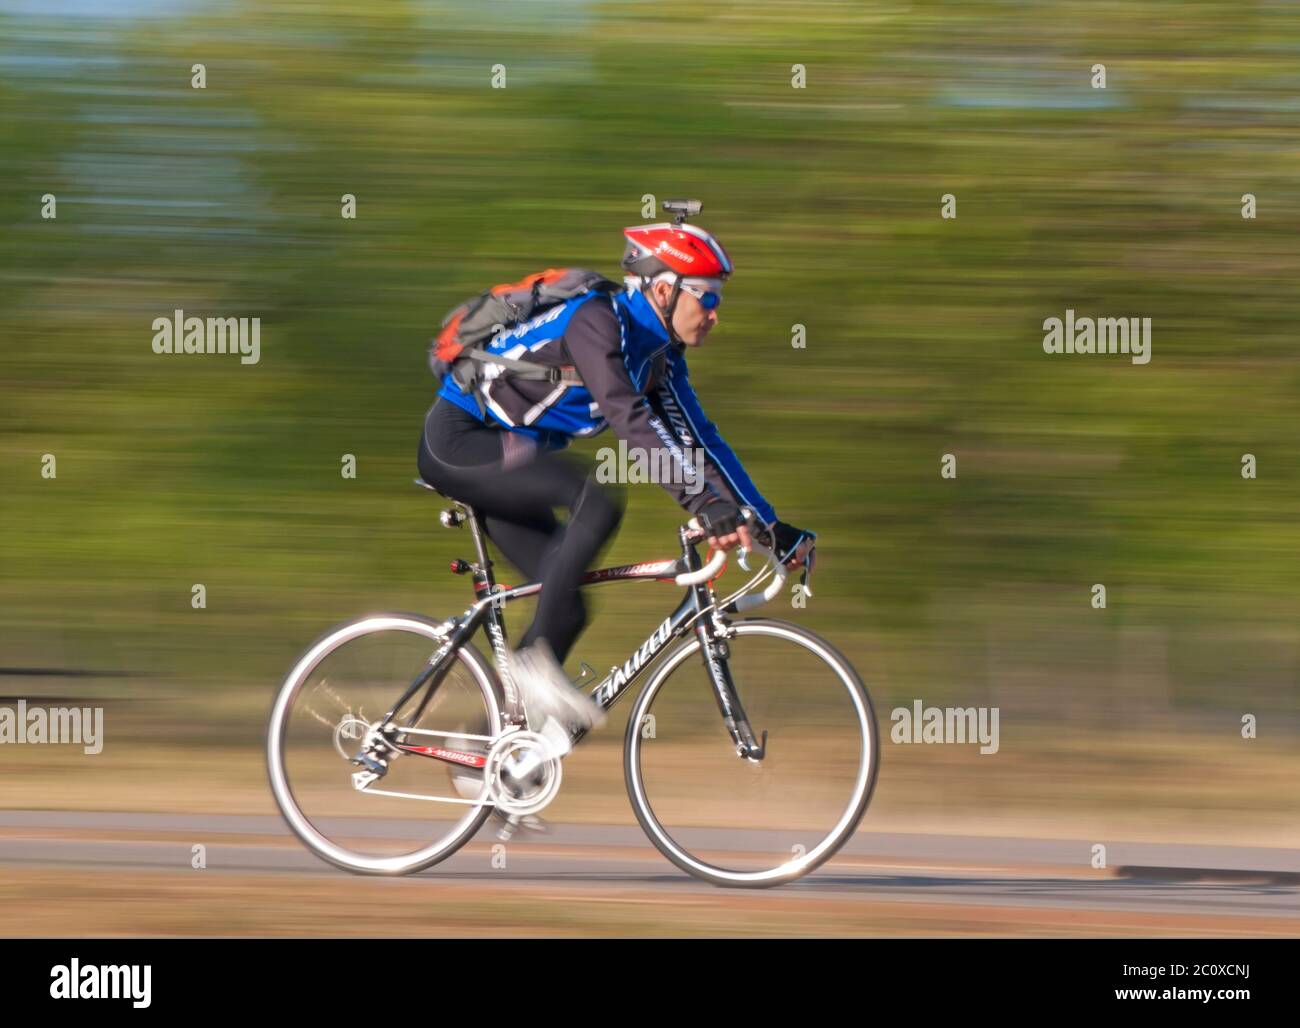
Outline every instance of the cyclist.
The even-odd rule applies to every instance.
[[[750,548],[750,527],[742,518],[742,505],[755,511],[766,542],[793,566],[810,559],[815,536],[780,521],[701,408],[689,381],[684,350],[702,346],[717,322],[722,286],[734,270],[729,256],[714,235],[679,221],[625,228],[624,290],[582,294],[493,339],[488,352],[567,370],[558,382],[515,377],[493,364],[469,394],[448,374],[425,423],[418,459],[421,476],[440,491],[475,508],[490,538],[527,577],[543,583],[534,619],[504,669],[521,692],[531,718],[538,715],[559,753],[567,752],[577,731],[603,724],[604,714],[596,703],[571,685],[561,666],[587,621],[578,582],[621,521],[621,503],[594,478],[555,453],[576,437],[587,437],[610,427],[630,447],[666,456],[680,472],[662,485],[701,525],[714,549]],[[567,523],[557,520],[555,508],[567,509]],[[702,453],[698,468],[686,450]]]

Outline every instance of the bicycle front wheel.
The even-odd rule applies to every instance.
[[[412,615],[387,614],[360,618],[330,631],[303,656],[287,677],[274,704],[267,737],[267,758],[272,791],[290,828],[317,855],[337,866],[360,873],[399,875],[422,869],[446,857],[471,838],[491,812],[483,785],[482,762],[501,723],[498,682],[481,655],[466,643],[452,655],[445,676],[429,678],[430,660],[442,645],[435,621]],[[365,749],[367,735],[413,684],[426,678],[388,723],[406,730],[391,738],[408,749],[386,752],[387,769],[382,776],[359,789],[353,775],[364,770],[351,760]]]
[[[656,847],[672,862],[694,876],[724,886],[769,887],[797,879],[829,859],[854,832],[870,800],[878,764],[878,742],[874,714],[867,691],[849,662],[824,640],[799,626],[767,618],[733,622],[720,661],[728,666],[740,704],[756,738],[768,732],[764,756],[758,761],[740,757],[722,718],[697,637],[672,652],[643,689],[631,713],[625,743],[625,775],[634,813]]]

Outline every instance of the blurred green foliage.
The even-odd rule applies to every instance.
[[[879,700],[987,700],[1014,679],[1052,705],[1105,719],[1120,696],[1158,713],[1181,707],[1300,714],[1300,500],[1296,134],[1300,14],[1285,4],[1188,3],[544,3],[288,2],[110,4],[63,2],[0,5],[0,447],[0,664],[124,669],[267,697],[295,654],[330,623],[375,608],[459,611],[469,592],[441,568],[469,542],[436,529],[434,502],[411,487],[418,431],[434,390],[423,349],[446,308],[488,284],[561,263],[616,270],[622,227],[642,220],[643,197],[696,196],[739,268],[708,348],[691,358],[698,393],[782,517],[821,533],[817,592],[806,611],[772,610],[822,629],[858,662]],[[153,354],[151,321],[180,307],[189,314],[262,318],[262,360]],[[1043,354],[1043,318],[1079,315],[1151,317],[1153,360]],[[602,593],[603,625],[575,653],[600,666],[648,632],[670,595]],[[612,561],[670,555],[680,513],[660,489],[636,488]],[[1090,608],[1092,583],[1107,584],[1108,609]],[[1257,455],[1259,478],[1241,478],[1241,454]],[[190,609],[191,584],[207,586],[207,609]],[[357,479],[340,477],[341,455],[357,455]],[[957,196],[958,218],[939,218],[944,193]],[[944,453],[957,456],[958,478],[939,477]],[[1258,219],[1240,217],[1246,192],[1258,197]],[[339,217],[345,193],[357,196],[357,219]],[[41,478],[44,453],[57,456],[57,479]],[[193,64],[206,65],[206,89],[190,88]],[[57,219],[40,217],[45,193],[57,196]],[[1097,62],[1108,68],[1104,92],[1089,84]],[[791,347],[793,324],[807,326],[807,348]],[[493,65],[505,66],[507,88],[491,89]]]

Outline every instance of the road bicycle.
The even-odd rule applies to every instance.
[[[653,845],[682,871],[721,886],[770,887],[798,879],[827,861],[853,835],[869,804],[880,760],[876,720],[867,690],[851,664],[829,643],[795,623],[740,615],[784,594],[787,569],[771,551],[754,543],[764,562],[756,571],[738,561],[751,576],[738,590],[719,598],[714,587],[729,558],[722,550],[701,559],[698,549],[706,535],[693,520],[678,530],[682,556],[589,571],[583,587],[618,582],[672,582],[686,594],[623,663],[598,680],[588,666],[577,681],[605,711],[647,674],[628,718],[623,744],[623,773],[634,814]],[[554,800],[561,786],[563,759],[530,718],[510,677],[504,608],[541,590],[540,582],[511,587],[497,583],[482,527],[472,508],[452,499],[440,519],[445,527],[469,526],[477,560],[453,559],[450,571],[472,576],[475,601],[462,615],[441,620],[401,613],[367,615],[337,626],[314,643],[290,671],[274,701],[266,738],[271,790],[290,828],[309,849],[335,866],[359,873],[398,876],[426,869],[455,853],[495,814],[505,839]],[[481,626],[489,637],[495,668],[470,641]]]

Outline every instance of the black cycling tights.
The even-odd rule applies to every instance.
[[[544,638],[562,663],[586,624],[586,609],[579,590],[580,579],[619,524],[622,515],[621,496],[606,490],[569,460],[555,454],[536,450],[530,438],[482,422],[449,400],[439,399],[427,416],[417,462],[422,478],[441,492],[472,507],[488,535],[508,560],[533,581],[544,582],[533,622],[520,642],[520,647]],[[568,523],[562,525],[553,513],[556,507],[568,508]]]

